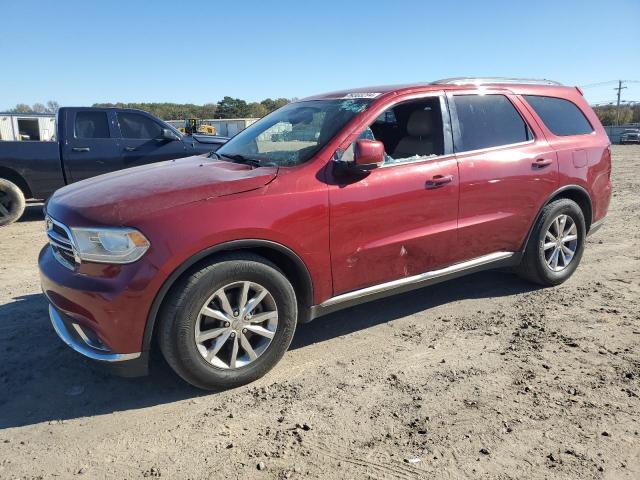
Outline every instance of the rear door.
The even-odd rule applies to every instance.
[[[162,130],[168,127],[153,117],[142,112],[126,111],[117,111],[116,116],[122,140],[120,155],[123,169],[139,165],[183,157],[187,155],[186,145],[180,140],[161,139]]]
[[[113,111],[97,109],[65,109],[65,123],[64,135],[61,139],[61,149],[66,176],[69,183],[92,177],[118,169],[120,164],[119,140]]]
[[[466,260],[497,252],[514,252],[520,250],[532,223],[540,207],[558,185],[558,166],[557,155],[528,111],[517,97],[507,92],[478,95],[477,91],[448,93],[454,134],[454,147],[459,168],[460,184],[460,196],[458,234],[460,248]]]

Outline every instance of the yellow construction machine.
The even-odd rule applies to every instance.
[[[214,126],[206,124],[201,120],[196,118],[185,119],[185,125],[178,130],[184,134],[190,135],[196,133],[196,134],[211,135],[216,135],[217,133],[216,129]]]

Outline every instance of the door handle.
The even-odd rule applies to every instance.
[[[552,164],[553,160],[552,159],[544,158],[539,158],[532,162],[533,167],[538,168],[543,168]]]
[[[426,182],[426,188],[429,189],[438,188],[447,184],[453,181],[453,175],[436,175]]]
[[[129,146],[125,147],[125,149],[127,152],[132,152],[136,150],[137,149],[136,147]]]
[[[77,152],[89,152],[90,150],[90,148],[88,147],[74,147],[73,146],[72,151]]]

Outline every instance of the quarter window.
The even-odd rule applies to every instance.
[[[456,145],[456,151],[468,151],[500,146],[524,142],[533,139],[532,134],[529,128],[510,101],[504,95],[459,95],[452,97],[458,119],[459,132]]]
[[[573,103],[564,99],[544,96],[526,95],[524,97],[542,120],[549,130],[554,134],[560,136],[581,135],[593,132],[593,128],[579,108]]]
[[[134,139],[152,139],[159,138],[162,133],[162,127],[158,123],[143,115],[135,113],[118,113],[118,120],[121,132],[123,138]]]
[[[108,121],[106,112],[81,111],[76,113],[75,122],[75,137],[84,139],[101,138],[110,138]]]

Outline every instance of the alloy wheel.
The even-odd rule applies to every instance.
[[[578,246],[578,230],[575,222],[569,215],[561,214],[553,220],[546,231],[543,246],[543,251],[547,267],[555,272],[559,272],[563,270],[570,264],[574,257]]]
[[[236,369],[250,364],[264,353],[274,337],[278,324],[278,312],[274,298],[265,287],[254,282],[242,281],[229,284],[217,290],[204,304],[199,312],[195,327],[195,340],[198,351],[206,361],[219,368],[228,369]]]

